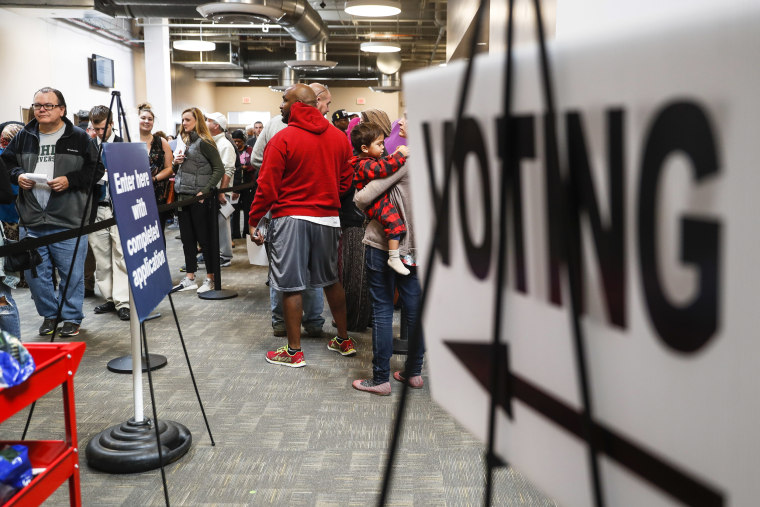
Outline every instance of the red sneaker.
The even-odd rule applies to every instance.
[[[389,382],[378,384],[374,382],[375,381],[370,379],[364,380],[360,379],[352,382],[352,387],[358,390],[363,391],[382,396],[387,396],[391,394],[391,387]]]
[[[292,355],[288,354],[288,346],[284,346],[274,351],[268,351],[265,357],[266,361],[272,364],[282,365],[295,368],[302,367],[306,365],[303,352],[299,351]]]
[[[419,389],[423,387],[424,383],[422,376],[418,375],[416,376],[411,376],[408,380],[409,387],[416,389]],[[393,375],[394,379],[400,382],[405,383],[407,382],[407,379],[403,377],[403,371],[396,371]]]
[[[338,337],[335,337],[328,343],[327,348],[330,350],[335,351],[339,353],[344,356],[351,356],[356,354],[356,350],[353,342],[350,337],[346,339],[341,343],[338,342]]]

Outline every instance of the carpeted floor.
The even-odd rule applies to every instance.
[[[238,239],[232,266],[222,270],[223,288],[235,291],[239,297],[221,301],[200,300],[193,291],[174,294],[173,298],[216,445],[211,445],[191,382],[168,298],[157,309],[162,317],[146,323],[150,352],[166,355],[169,365],[153,373],[158,418],[179,422],[191,429],[193,441],[189,453],[166,468],[169,498],[173,505],[374,505],[381,490],[388,447],[401,388],[394,380],[392,396],[380,397],[352,390],[350,381],[371,375],[371,332],[353,333],[359,351],[356,357],[345,358],[327,349],[331,318],[326,306],[325,338],[303,338],[307,367],[296,369],[270,365],[264,361],[264,352],[287,343],[271,334],[266,268],[249,266],[243,241]],[[105,429],[123,422],[134,415],[131,375],[113,374],[105,368],[110,359],[130,353],[129,323],[121,321],[113,314],[97,315],[91,310],[104,300],[97,297],[85,299],[85,317],[80,335],[73,340],[86,342],[87,350],[75,378],[83,505],[93,506],[127,505],[134,506],[164,505],[164,494],[159,470],[136,474],[109,474],[88,468],[83,450],[90,439]],[[389,505],[483,505],[484,485],[483,446],[431,400],[428,387],[411,392],[402,440],[394,471]],[[494,505],[555,505],[513,469],[499,469],[495,478]],[[28,439],[61,439],[63,434],[63,413],[59,388],[37,403]],[[36,334],[40,323],[27,289],[13,292],[21,312],[23,341],[47,341]],[[167,229],[168,252],[174,282],[183,276],[178,269],[183,262],[177,230]],[[27,409],[0,425],[1,440],[20,439]],[[63,485],[45,505],[68,505],[68,491]],[[146,418],[151,412],[147,375],[143,375]],[[393,356],[393,369],[403,368],[403,356]]]

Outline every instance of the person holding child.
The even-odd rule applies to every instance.
[[[355,194],[354,201],[359,209],[366,209],[384,195],[389,197],[403,219],[406,227],[406,233],[401,238],[399,246],[401,260],[409,270],[409,274],[402,276],[388,266],[387,237],[383,227],[377,219],[371,220],[367,226],[363,241],[366,247],[365,258],[368,285],[372,306],[372,341],[373,353],[371,378],[353,380],[352,387],[357,390],[383,396],[391,395],[390,377],[401,383],[407,383],[412,389],[421,389],[424,385],[422,374],[424,351],[424,339],[419,326],[421,289],[418,277],[418,270],[408,176],[408,167],[405,165],[388,177],[373,180]],[[394,296],[396,288],[403,308],[402,317],[409,331],[410,348],[405,371],[391,372],[391,357],[393,353],[393,328]],[[406,117],[399,120],[401,137],[406,138]]]
[[[351,137],[354,152],[359,154],[352,157],[350,162],[355,171],[354,184],[357,190],[361,190],[372,180],[388,177],[397,171],[405,164],[408,153],[408,149],[405,145],[399,146],[393,154],[383,156],[384,150],[383,142],[385,137],[383,130],[377,123],[361,123],[352,130]],[[399,255],[399,241],[406,232],[406,227],[398,211],[389,198],[387,194],[382,194],[368,207],[364,211],[369,218],[376,220],[381,224],[388,242],[388,265],[399,274],[408,275],[409,271],[402,262]]]

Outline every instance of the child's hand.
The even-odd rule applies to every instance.
[[[404,157],[408,157],[409,155],[409,150],[407,146],[405,145],[399,145],[394,153],[394,154],[400,152]]]

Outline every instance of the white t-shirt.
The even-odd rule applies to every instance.
[[[318,224],[335,228],[340,228],[340,220],[338,216],[326,217],[300,216],[292,216],[292,218],[303,220]]]
[[[39,133],[40,141],[39,154],[34,173],[40,175],[44,175],[50,182],[54,177],[54,164],[56,145],[57,141],[62,137],[65,129],[65,124],[63,124],[60,129],[55,132],[49,134]],[[50,197],[50,188],[46,185],[37,183],[32,190],[41,207],[45,209]]]

